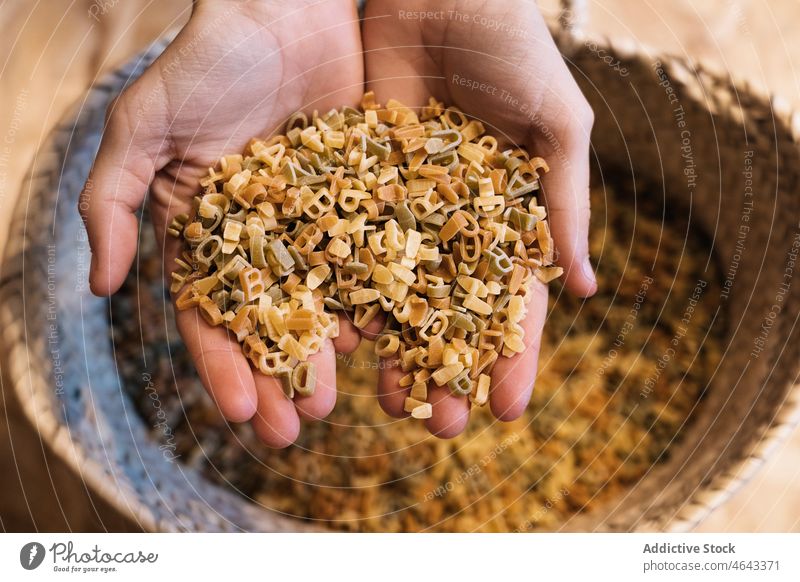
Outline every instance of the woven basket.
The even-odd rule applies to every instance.
[[[692,211],[692,227],[702,230],[710,241],[707,258],[719,262],[730,292],[722,304],[728,324],[727,351],[706,392],[703,405],[666,462],[656,466],[618,501],[570,521],[569,530],[676,530],[690,528],[724,500],[753,470],[797,420],[798,394],[795,388],[800,348],[798,327],[800,285],[792,285],[777,299],[800,216],[798,124],[767,95],[681,59],[665,55],[654,58],[632,45],[624,47],[605,39],[584,37],[574,29],[576,12],[566,12],[557,39],[597,114],[593,145],[602,176],[632,185],[648,183],[650,192],[661,192],[666,205],[677,204]],[[99,142],[105,110],[111,99],[140,74],[164,48],[166,40],[156,44],[90,90],[68,118],[56,128],[36,158],[16,208],[0,284],[0,313],[9,377],[27,415],[45,442],[79,474],[90,488],[146,530],[157,531],[294,531],[311,529],[307,524],[262,510],[183,465],[167,463],[120,385],[108,332],[108,301],[93,297],[85,284],[89,259],[88,244],[75,206]],[[755,202],[744,223],[744,167],[746,155],[752,166]],[[740,234],[742,224],[749,226],[742,252]],[[765,339],[757,356],[752,354],[759,338]]]

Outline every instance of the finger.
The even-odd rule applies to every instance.
[[[429,431],[437,437],[446,439],[455,437],[465,429],[469,418],[469,402],[467,396],[455,396],[447,386],[437,386],[431,381],[428,388],[428,401],[432,406],[432,416],[425,421]]]
[[[543,326],[546,318],[548,287],[537,280],[532,283],[532,297],[528,305],[528,314],[521,324],[525,332],[523,340],[525,347],[524,351],[511,358],[500,357],[492,370],[492,387],[490,395],[490,405],[493,413],[499,420],[510,421],[522,415],[530,400],[534,385],[538,364],[538,356]]]
[[[386,323],[386,314],[380,311],[364,328],[359,329],[361,337],[369,341],[375,341],[382,332]]]
[[[295,406],[291,400],[285,396],[278,379],[255,372],[255,383],[258,399],[257,411],[251,422],[258,437],[268,446],[274,448],[284,448],[294,443],[300,432],[300,422]]]
[[[311,396],[305,396],[295,395],[294,402],[300,416],[306,419],[317,420],[327,417],[333,409],[336,401],[336,360],[334,347],[332,341],[325,341],[319,352],[310,356],[308,360],[315,368],[316,380],[314,392]]]
[[[542,177],[543,191],[553,238],[557,252],[557,264],[565,269],[564,282],[569,291],[581,297],[591,296],[596,292],[597,284],[589,258],[588,245],[588,234],[590,214],[589,191],[589,161],[592,114],[587,105],[568,105],[569,117],[556,139],[534,138],[532,149],[548,161],[551,170]]]
[[[174,260],[186,249],[183,237],[176,237],[166,232],[170,224],[175,217],[182,213],[191,215],[193,206],[193,197],[198,193],[199,183],[202,178],[200,169],[175,160],[156,175],[150,187],[151,203],[148,208],[156,237],[156,241],[163,249],[163,266],[165,279],[169,279],[176,266]],[[180,180],[175,176],[180,173]]]
[[[410,388],[401,387],[399,383],[404,374],[397,359],[381,359],[379,366],[378,391],[378,397],[379,403],[385,412],[391,416],[398,418],[404,417],[409,415],[404,411],[404,401],[410,391]]]
[[[90,272],[90,287],[96,295],[108,295],[118,290],[130,268],[137,249],[138,223],[135,213],[142,203],[156,170],[157,156],[153,153],[151,140],[121,105],[111,111],[94,164],[80,197],[79,208],[86,225],[92,254]]]
[[[440,387],[430,382],[428,389],[428,401],[432,406],[432,417],[426,420],[426,426],[431,433],[440,438],[451,438],[461,433],[467,425],[469,414],[469,405],[467,397],[460,397],[452,395],[448,387]],[[399,419],[409,415],[404,409],[405,398],[409,395],[410,388],[401,387],[399,383],[400,379],[404,374],[397,360],[382,360],[379,373],[378,394],[379,403],[386,413]]]
[[[346,314],[338,313],[339,325],[339,335],[333,339],[334,350],[338,353],[350,354],[360,345],[361,337],[359,331],[353,324]]]
[[[176,312],[177,327],[194,361],[202,383],[226,419],[232,422],[243,422],[248,420],[255,414],[258,399],[252,370],[238,343],[222,327],[210,327],[201,317],[196,309]]]

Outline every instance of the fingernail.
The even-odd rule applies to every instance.
[[[594,289],[598,288],[597,287],[597,283],[593,267],[592,266],[589,257],[586,257],[583,263],[582,268],[582,274],[587,280],[592,282]]]
[[[86,274],[86,279],[89,284],[91,289],[91,283],[95,276],[96,271],[97,267],[97,261],[95,253],[91,253],[90,262],[90,266],[88,274]]]

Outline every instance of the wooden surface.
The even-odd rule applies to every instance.
[[[0,252],[5,240],[7,225],[23,175],[48,131],[71,105],[102,72],[112,69],[168,29],[187,19],[190,0],[73,0],[0,0]],[[792,67],[800,64],[800,37],[795,33],[800,19],[800,3],[792,0],[677,0],[667,3],[644,0],[597,0],[591,3],[588,28],[615,37],[628,37],[655,48],[703,60],[737,76],[767,86],[800,110],[800,74]],[[132,527],[99,501],[90,497],[82,483],[52,456],[22,416],[4,375],[0,403],[0,529],[11,531],[31,530],[70,531],[126,530]],[[701,531],[800,531],[800,431],[796,430],[752,480],[697,528]],[[541,1],[542,10],[550,17],[555,15],[556,0]]]

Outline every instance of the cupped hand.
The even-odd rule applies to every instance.
[[[94,294],[111,295],[123,284],[137,250],[138,226],[136,214],[149,190],[151,215],[158,240],[163,244],[164,269],[169,273],[180,250],[179,242],[166,235],[166,227],[175,215],[189,211],[201,177],[225,154],[242,151],[252,136],[266,137],[282,129],[286,120],[294,111],[326,110],[346,104],[356,105],[363,92],[363,62],[358,16],[351,0],[255,1],[198,0],[188,23],[159,58],[110,106],[103,139],[80,203],[92,250],[90,282]],[[293,442],[299,433],[299,418],[322,418],[331,411],[335,402],[335,350],[351,351],[360,339],[353,327],[343,320],[340,336],[311,358],[317,366],[317,388],[313,396],[288,400],[276,379],[253,372],[238,343],[221,327],[211,328],[193,310],[177,312],[178,329],[198,369],[202,382],[228,421],[251,421],[259,438],[272,447],[283,447]]]
[[[593,113],[565,64],[533,0],[490,2],[483,0],[447,0],[433,4],[427,0],[370,0],[366,6],[363,28],[367,88],[375,91],[378,103],[394,98],[411,107],[423,107],[431,96],[480,120],[490,131],[509,144],[526,147],[530,153],[547,159],[551,170],[541,180],[559,264],[565,271],[563,279],[568,290],[580,296],[591,296],[597,288],[588,253],[589,197],[589,141]],[[547,308],[547,287],[536,281],[524,325],[526,350],[512,358],[500,358],[492,371],[491,409],[498,419],[511,420],[520,416],[529,402],[535,380],[540,339]],[[426,421],[430,431],[441,437],[453,437],[465,428],[469,413],[469,399],[452,395],[446,387],[429,386],[429,400],[433,405],[433,416]],[[396,366],[382,365],[378,393],[382,407],[390,414],[401,418],[406,391],[397,384],[402,373]]]

